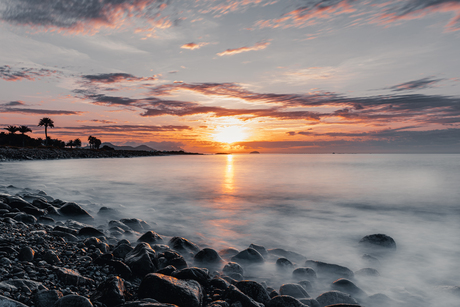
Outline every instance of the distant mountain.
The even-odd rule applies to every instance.
[[[120,146],[114,145],[110,143],[102,143],[101,145],[101,149],[104,145],[114,148],[116,150],[125,150],[144,151],[158,151],[154,149],[145,145],[141,145],[136,147],[128,146]]]

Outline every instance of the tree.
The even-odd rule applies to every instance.
[[[48,127],[53,128],[54,126],[54,121],[51,119],[47,117],[43,117],[45,118],[40,119],[38,126],[44,126],[45,128],[45,143],[49,142],[48,141],[47,130]]]
[[[66,145],[67,146],[71,148],[76,145],[74,143],[74,142],[75,141],[71,140],[67,142]]]
[[[90,149],[93,149],[94,147],[95,142],[96,138],[90,135],[88,138],[88,142],[89,142]]]
[[[95,140],[95,144],[94,145],[96,149],[99,149],[101,144],[102,144],[101,140],[96,138]]]
[[[16,126],[11,125],[6,128],[3,129],[7,130],[10,134],[15,134],[18,130],[19,132],[19,128]]]
[[[22,140],[23,146],[22,144],[23,148],[25,146],[24,143],[25,133],[32,132],[32,130],[27,126],[26,126],[23,125],[19,127],[18,130],[22,135]]]
[[[78,138],[73,141],[75,147],[77,148],[81,147],[82,143],[80,139]]]

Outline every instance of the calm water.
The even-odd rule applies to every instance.
[[[261,155],[151,157],[126,159],[98,159],[14,162],[0,163],[0,185],[11,185],[44,190],[53,197],[85,204],[94,215],[102,205],[120,209],[125,216],[141,218],[155,225],[154,230],[163,235],[180,235],[216,249],[231,246],[241,249],[254,242],[269,248],[281,247],[301,253],[311,259],[333,262],[348,266],[353,270],[362,268],[361,253],[356,244],[365,234],[384,233],[393,237],[398,245],[398,251],[382,274],[382,280],[392,280],[392,286],[424,285],[429,284],[460,285],[460,271],[457,264],[460,251],[460,155]]]

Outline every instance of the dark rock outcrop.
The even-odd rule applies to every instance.
[[[244,281],[240,281],[235,284],[236,287],[245,294],[257,302],[261,303],[265,305],[270,301],[270,298],[268,293],[265,289],[260,283],[253,281],[246,280]]]
[[[87,220],[92,220],[93,218],[89,213],[80,206],[78,204],[71,202],[67,202],[69,203],[65,203],[62,207],[58,209],[58,211],[61,215],[78,219],[84,220],[89,219]]]
[[[286,295],[291,296],[298,299],[303,298],[309,298],[310,296],[307,292],[301,285],[292,283],[287,283],[289,284],[283,284],[280,288],[280,289],[279,293],[282,295]]]
[[[136,241],[141,242],[145,242],[150,244],[154,244],[163,243],[163,238],[157,233],[153,231],[149,231],[145,233]]]
[[[213,249],[209,248],[205,248],[196,253],[194,257],[194,261],[196,264],[207,265],[212,265],[216,266],[222,264],[223,260],[218,253]]]
[[[366,247],[373,248],[375,247],[389,249],[396,249],[396,243],[393,238],[384,234],[374,234],[363,237],[358,243]]]
[[[146,274],[156,272],[156,267],[154,261],[156,255],[155,251],[151,248],[149,244],[144,242],[138,244],[134,249],[125,256],[125,262],[130,268],[133,274],[139,277],[144,277]]]
[[[358,304],[358,302],[352,297],[349,294],[338,291],[332,290],[334,291],[330,291],[323,293],[316,298],[316,301],[321,305],[319,306],[323,307],[335,304]]]
[[[264,263],[266,261],[265,260],[261,254],[256,250],[252,248],[247,248],[231,258],[231,261],[239,263],[243,265],[258,264]]]

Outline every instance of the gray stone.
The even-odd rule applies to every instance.
[[[359,244],[363,245],[363,246],[372,248],[376,247],[380,248],[391,249],[395,250],[396,248],[396,244],[393,238],[384,234],[374,234],[363,237],[359,242]]]
[[[142,232],[150,228],[150,226],[144,221],[139,219],[133,218],[129,219],[121,219],[120,221],[124,224],[128,226],[133,230],[140,232]]]
[[[28,306],[24,304],[9,298],[4,296],[0,295],[0,306],[3,307],[26,307]]]
[[[35,296],[35,306],[38,307],[47,307],[54,306],[55,302],[62,298],[63,296],[62,292],[61,292],[57,290],[43,290],[38,292],[37,292]]]
[[[338,291],[332,290],[334,291],[330,291],[323,293],[316,298],[317,301],[320,305],[320,307],[323,307],[335,304],[358,304],[358,302],[352,297],[349,294]]]
[[[297,280],[304,280],[315,281],[317,278],[316,272],[312,268],[308,267],[304,268],[299,268],[295,269],[292,273],[293,278]]]
[[[303,298],[309,298],[310,296],[307,292],[301,285],[292,283],[287,283],[289,284],[283,284],[280,288],[279,293],[282,295],[286,295],[291,296],[298,299]]]
[[[243,292],[233,285],[230,285],[226,292],[225,293],[225,300],[231,302],[232,302],[232,307],[234,302],[240,302],[242,307],[264,307],[264,304],[258,302],[253,299],[247,295],[243,293]]]
[[[355,276],[368,277],[373,277],[380,276],[379,272],[375,269],[371,268],[364,268],[359,270],[355,272],[354,271]]]
[[[184,238],[180,237],[174,237],[169,241],[168,245],[173,249],[179,252],[180,253],[190,253],[195,254],[199,252],[200,248],[194,243]]]
[[[163,242],[163,238],[157,233],[153,231],[149,231],[145,233],[136,241],[141,242],[145,242],[149,244],[156,244],[161,243]]]
[[[331,289],[340,291],[346,293],[347,293],[356,298],[362,298],[367,296],[365,292],[354,284],[353,282],[347,279],[341,278],[332,283],[331,288]]]
[[[93,227],[83,227],[78,231],[78,235],[80,236],[87,237],[103,237],[104,235],[104,233],[97,229]]]
[[[93,307],[93,305],[90,300],[85,297],[77,295],[68,295],[61,298],[55,303],[54,307]]]
[[[310,307],[320,307],[320,304],[315,300],[317,299],[309,298],[303,298],[298,300],[300,301],[300,302]]]
[[[254,244],[250,244],[249,248],[252,248],[256,250],[264,257],[265,257],[269,254],[268,253],[265,247],[258,245]]]
[[[155,272],[157,268],[156,267],[153,261],[154,261],[156,254],[154,250],[150,246],[148,243],[142,242],[137,245],[134,249],[125,256],[125,262],[130,268],[133,274],[139,277],[144,277],[146,274]]]
[[[339,278],[346,278],[350,279],[354,277],[354,273],[346,267],[335,264],[331,264],[318,261],[308,260],[305,262],[305,266],[310,267],[314,269],[318,275],[318,278],[325,278],[332,282],[333,281]]]
[[[127,291],[123,279],[117,276],[115,276],[108,279],[102,283],[98,286],[96,294],[92,296],[92,300],[98,301],[108,306],[116,306],[124,303],[126,299],[125,295],[126,295]]]
[[[278,258],[276,261],[276,266],[277,270],[284,272],[292,270],[293,268],[294,267],[292,262],[286,258]]]
[[[29,262],[33,261],[35,253],[35,252],[32,248],[28,247],[25,247],[21,248],[18,255],[18,259],[21,261],[25,261]]]
[[[213,249],[209,248],[205,248],[196,253],[194,257],[194,261],[196,264],[205,265],[220,265],[223,261],[223,260],[218,253]]]
[[[93,280],[80,275],[80,273],[74,270],[69,269],[61,267],[54,267],[55,270],[57,275],[62,282],[67,285],[74,285],[74,286],[90,284],[94,282]]]
[[[245,281],[240,281],[235,284],[236,287],[245,294],[257,302],[261,303],[265,305],[270,301],[270,298],[268,293],[263,286],[259,283],[254,281],[244,280]]]
[[[256,250],[252,248],[247,248],[231,258],[231,262],[236,262],[244,265],[255,264],[260,264],[265,262],[265,260],[261,254]]]
[[[133,250],[134,248],[127,244],[120,244],[114,249],[112,253],[115,256],[113,257],[121,258],[125,258],[127,254]]]
[[[222,272],[227,275],[232,274],[239,274],[243,275],[244,273],[242,266],[235,262],[229,262],[223,267]]]
[[[265,306],[268,307],[306,307],[306,305],[305,305],[295,298],[290,296],[283,295],[279,295],[274,297],[270,300],[270,302]]]
[[[179,270],[174,271],[171,275],[172,276],[179,279],[186,280],[194,280],[201,284],[199,285],[205,286],[207,285],[210,279],[209,272],[207,269],[199,268],[195,268],[191,267],[193,268],[186,268]]]
[[[62,207],[58,209],[59,214],[77,219],[88,220],[92,220],[93,218],[89,213],[80,206],[78,204],[71,202],[67,202],[69,203],[65,203]]]

